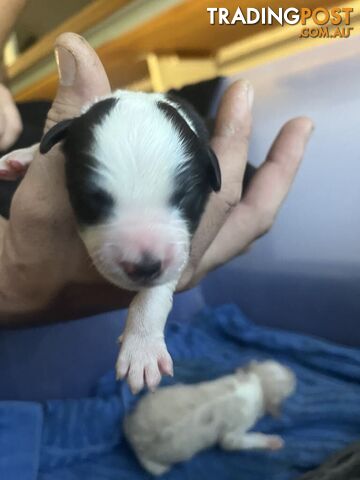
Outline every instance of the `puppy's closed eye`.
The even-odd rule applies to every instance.
[[[100,187],[95,185],[85,188],[81,188],[74,190],[75,194],[71,195],[72,204],[79,222],[84,225],[92,225],[102,221],[109,217],[113,209],[114,204],[114,200],[111,195]]]

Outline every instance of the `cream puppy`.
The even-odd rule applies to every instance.
[[[226,450],[243,450],[262,449],[275,450],[283,448],[283,439],[278,436],[249,431],[264,414],[278,415],[282,402],[294,392],[296,383],[295,376],[291,370],[277,362],[269,360],[262,362],[253,362],[232,374],[213,381],[192,385],[179,385],[163,388],[142,398],[133,413],[124,419],[124,432],[140,463],[146,470],[155,475],[161,475],[170,469],[173,464],[190,459],[196,453],[217,444]]]

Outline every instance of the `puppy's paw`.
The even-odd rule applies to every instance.
[[[121,379],[126,377],[131,390],[135,394],[141,391],[144,386],[148,386],[149,390],[154,391],[161,381],[162,374],[167,375],[173,375],[173,367],[172,360],[168,352],[163,338],[148,337],[144,337],[133,335],[124,335],[122,338],[121,348],[116,367],[117,374],[117,378]]]
[[[9,158],[3,159],[5,158],[0,159],[0,180],[6,180],[11,181],[16,180],[21,177],[25,175],[27,169],[27,165],[25,165],[9,156]]]
[[[11,181],[16,180],[21,177],[25,175],[26,171],[34,156],[35,152],[33,147],[25,149],[21,149],[11,152],[0,158],[0,180],[6,180]]]
[[[284,446],[284,441],[280,436],[276,435],[269,435],[267,439],[267,448],[270,450],[274,451],[282,449]]]

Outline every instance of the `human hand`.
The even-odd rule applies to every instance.
[[[11,93],[7,87],[0,83],[0,151],[4,151],[11,147],[17,140],[23,128],[21,118]]]
[[[2,245],[0,261],[0,322],[13,325],[15,321],[46,322],[75,318],[128,306],[133,295],[106,282],[95,269],[79,237],[65,187],[63,155],[57,147],[46,155],[37,154],[13,199],[9,222],[1,222],[0,238]],[[189,288],[210,271],[242,252],[248,245],[269,228],[292,182],[301,159],[312,125],[309,119],[295,119],[285,126],[275,143],[267,160],[254,177],[245,195],[241,199],[243,174],[246,162],[248,141],[251,129],[251,106],[248,100],[251,88],[246,82],[236,82],[225,95],[219,111],[213,144],[221,165],[223,180],[222,192],[211,197],[205,214],[193,241],[190,262],[180,282],[179,289]],[[46,129],[66,118],[77,116],[84,104],[110,92],[110,86],[104,70],[95,52],[82,38],[74,34],[62,34],[56,43],[60,77],[59,90],[49,114]]]
[[[219,160],[222,174],[222,190],[211,197],[201,222],[193,240],[190,260],[178,287],[182,290],[194,285],[211,271],[224,264],[247,250],[253,242],[270,230],[283,203],[290,189],[299,167],[307,144],[314,127],[312,121],[306,117],[298,117],[287,122],[277,135],[264,162],[257,170],[246,190],[243,193],[243,178],[246,165],[252,121],[252,105],[254,97],[253,87],[246,81],[236,81],[224,94],[217,116],[215,131],[212,140],[212,146]]]
[[[35,320],[39,322],[78,317],[88,314],[128,305],[131,295],[105,283],[93,266],[79,237],[65,187],[64,170],[64,160],[59,148],[54,148],[45,157],[37,153],[13,198],[9,221],[0,218],[0,321],[3,325],[30,322]],[[59,66],[60,84],[46,123],[46,130],[63,119],[77,116],[85,104],[110,92],[110,86],[104,70],[95,52],[82,38],[74,34],[63,34],[56,41],[57,62]]]

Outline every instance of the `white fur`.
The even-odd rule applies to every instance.
[[[235,374],[226,376],[214,381],[201,383],[196,385],[179,385],[163,388],[142,398],[133,413],[126,417],[124,423],[124,432],[143,467],[151,473],[157,475],[165,473],[175,463],[189,459],[199,451],[217,444],[227,450],[253,449],[257,448],[275,450],[283,447],[283,440],[275,435],[266,435],[256,432],[248,433],[258,419],[266,413],[270,404],[278,406],[295,390],[295,376],[289,369],[274,361],[266,362],[254,362],[245,368],[237,370]],[[265,377],[272,386],[270,390],[264,383]]]
[[[165,344],[164,337],[164,327],[173,302],[173,295],[177,282],[171,283],[140,291],[136,296],[130,306],[125,328],[121,341],[122,346],[117,363],[117,374],[119,378],[127,377],[133,393],[138,393],[146,384],[151,390],[155,389],[161,379],[161,374],[172,375],[173,371],[172,361]]]
[[[121,265],[124,261],[136,263],[140,260],[143,252],[150,252],[155,258],[159,258],[165,266],[162,275],[151,283],[154,287],[178,279],[187,261],[190,245],[190,236],[185,223],[175,210],[157,209],[142,209],[134,206],[128,205],[127,209],[117,209],[110,223],[86,228],[80,233],[94,264],[103,276],[119,287],[137,291],[143,288],[128,278]]]
[[[151,208],[162,208],[173,192],[175,172],[183,169],[188,160],[184,143],[170,122],[156,105],[157,96],[128,92],[118,95],[119,101],[115,107],[94,130],[95,144],[92,152],[99,162],[99,168],[97,172],[99,181],[114,197],[122,210],[127,205],[138,205],[142,208],[147,205]]]

